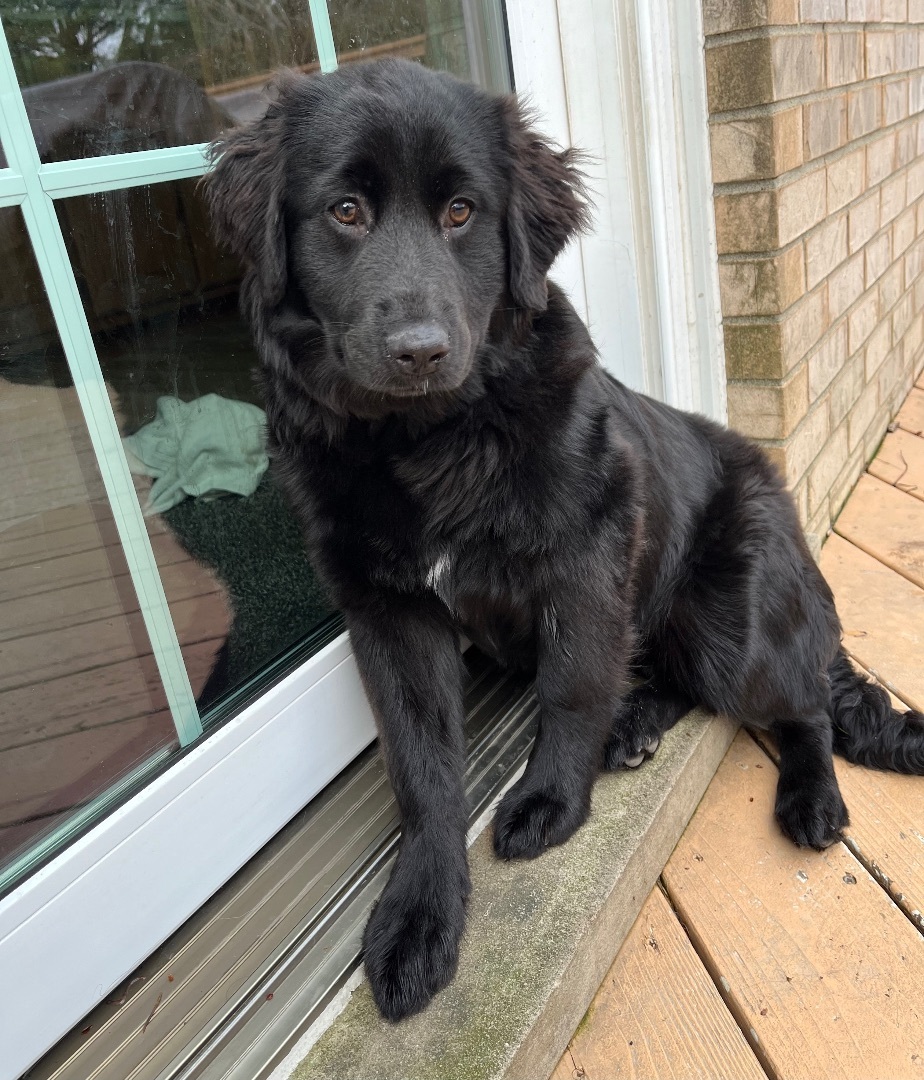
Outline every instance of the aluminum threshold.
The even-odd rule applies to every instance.
[[[379,751],[374,745],[354,762],[275,837],[119,988],[26,1074],[29,1080],[264,1080],[316,1020],[358,967],[361,934],[369,909],[386,881],[398,842],[397,811]],[[530,683],[504,673],[473,648],[465,656],[469,677],[466,705],[469,754],[467,784],[474,823],[529,753],[537,707]]]

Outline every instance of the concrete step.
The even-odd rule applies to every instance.
[[[551,1074],[736,733],[731,722],[694,712],[668,733],[655,757],[637,770],[602,776],[595,788],[591,819],[571,841],[530,863],[502,863],[493,856],[488,828],[470,848],[473,888],[458,977],[424,1012],[396,1026],[381,1021],[365,982],[354,991],[344,1009],[295,1069],[294,1080],[545,1080]]]

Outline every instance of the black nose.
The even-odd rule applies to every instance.
[[[388,335],[386,342],[388,356],[404,373],[423,376],[433,373],[439,364],[449,353],[449,340],[446,331],[436,322],[422,322],[404,326]]]

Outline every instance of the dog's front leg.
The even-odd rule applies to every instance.
[[[465,918],[465,903],[470,889],[466,847],[468,808],[462,781],[465,757],[463,725],[462,664],[455,632],[435,604],[407,598],[379,597],[376,604],[346,613],[355,655],[378,725],[387,769],[401,813],[402,835],[399,854],[388,883],[369,920],[364,935],[365,968],[376,1003],[384,1017],[395,1022],[420,1010],[454,977]]]
[[[501,858],[531,858],[539,855],[549,846],[564,843],[585,821],[589,812],[592,785],[602,767],[605,745],[626,686],[631,637],[628,614],[618,598],[603,586],[583,594],[579,589],[565,590],[546,604],[538,622],[539,649],[536,688],[541,713],[536,741],[524,775],[499,804],[494,823],[494,849]]]

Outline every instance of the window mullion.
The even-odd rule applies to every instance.
[[[122,446],[121,438],[52,199],[42,189],[39,157],[18,83],[5,34],[0,26],[0,135],[7,158],[23,184],[22,212],[77,393],[148,634],[181,745],[187,745],[203,732],[197,708],[152,548]]]
[[[329,13],[326,0],[309,0],[309,7],[313,30],[318,53],[319,64],[322,72],[329,72],[335,70],[338,66]]]
[[[201,175],[207,168],[206,151],[208,144],[204,143],[57,162],[40,165],[38,171],[42,189],[53,198],[63,198],[168,181],[180,180]]]

